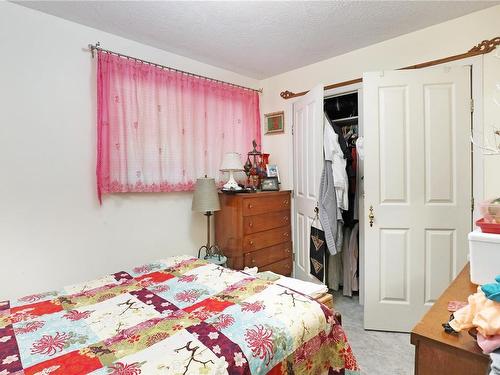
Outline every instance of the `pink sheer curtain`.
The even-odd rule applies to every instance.
[[[237,152],[242,154],[242,163],[255,138],[260,145],[261,136],[259,98],[256,92],[160,68],[99,51],[98,56],[98,105],[97,186],[99,201],[102,194],[130,192],[164,192],[192,190],[196,179],[206,174],[219,180],[222,176],[219,171],[220,163],[225,152]]]

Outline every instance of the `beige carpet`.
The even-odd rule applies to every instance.
[[[410,343],[410,334],[388,332],[372,331],[365,331],[363,328],[363,306],[359,305],[357,296],[351,298],[345,297],[340,292],[334,292],[334,308],[342,314],[342,324],[357,360],[361,369],[361,374],[366,375],[414,375],[414,347]]]

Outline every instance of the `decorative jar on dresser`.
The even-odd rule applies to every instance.
[[[292,274],[292,248],[290,219],[291,196],[290,191],[279,191],[275,192],[265,192],[230,194],[219,193],[221,210],[215,212],[215,238],[216,242],[228,259],[228,267],[235,269],[242,269],[246,267],[258,267],[259,271],[269,271],[288,276]]]

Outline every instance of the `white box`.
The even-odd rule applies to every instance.
[[[495,277],[500,274],[500,235],[496,234],[482,233],[479,228],[468,234],[470,255],[470,277],[472,283],[480,285],[494,282]]]

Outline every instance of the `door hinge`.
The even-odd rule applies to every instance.
[[[292,253],[292,261],[295,262],[295,253]]]
[[[475,206],[475,201],[473,196],[471,199],[471,211],[474,212]]]
[[[292,122],[291,133],[293,137],[294,131],[294,125]]]
[[[470,100],[470,112],[473,113],[474,111],[474,100],[472,97]]]

